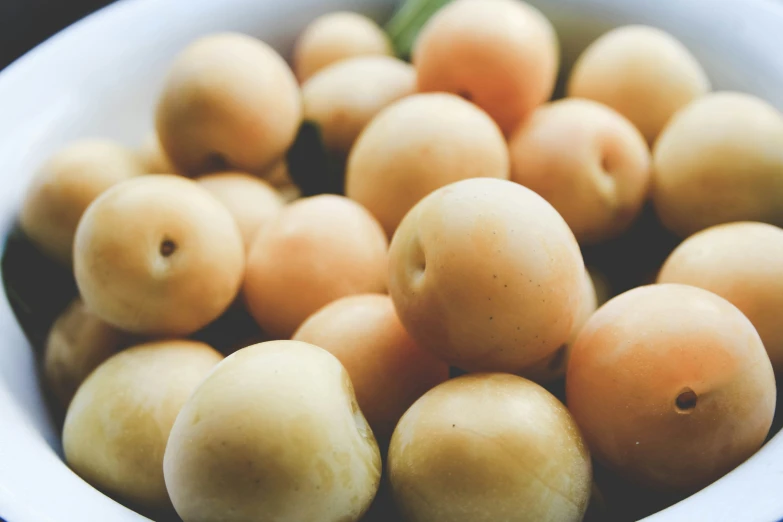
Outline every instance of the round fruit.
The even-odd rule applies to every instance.
[[[416,86],[415,71],[412,66],[398,59],[385,56],[368,56],[348,59],[324,68],[303,84],[302,89],[304,112],[304,119],[318,124],[324,144],[327,148],[340,157],[347,156],[360,132],[379,111],[393,102],[415,92]]]
[[[387,285],[387,241],[377,221],[360,205],[342,196],[322,195],[296,201],[287,206],[257,236],[249,252],[244,289],[244,294],[249,310],[264,331],[275,337],[288,338],[306,318],[321,307],[338,298],[361,293],[384,292]]]
[[[591,490],[591,464],[588,450],[575,423],[564,406],[545,389],[523,378],[505,374],[475,374],[457,378],[440,385],[420,398],[403,417],[394,432],[388,458],[389,475],[395,500],[405,520],[412,522],[498,522],[581,521],[587,508]]]
[[[704,71],[685,46],[668,33],[656,28],[638,25],[618,27],[606,33],[591,44],[579,58],[573,67],[568,86],[568,96],[590,99],[608,105],[629,119],[652,144],[675,112],[710,90],[710,83]]]
[[[174,175],[143,176],[120,184],[101,195],[88,209],[78,227],[75,242],[74,265],[76,281],[85,304],[98,318],[130,332],[153,335],[187,335],[201,328],[219,316],[237,296],[244,271],[244,251],[240,232],[231,214],[216,198],[194,181]]]
[[[443,91],[458,94],[475,103],[488,112],[506,134],[510,133],[534,108],[548,99],[553,91],[558,70],[559,52],[557,37],[549,21],[535,8],[519,0],[456,0],[439,10],[423,27],[413,50],[413,62],[417,71],[419,89],[424,92]]]
[[[371,55],[393,55],[392,46],[387,36],[381,27],[368,17],[352,12],[333,12],[321,16],[309,24],[297,40],[294,51],[294,68],[299,81],[303,82],[320,70],[331,64],[353,57]]]
[[[590,274],[586,270],[583,279],[581,304],[569,337],[565,344],[558,348],[554,353],[541,361],[523,369],[518,375],[538,383],[546,384],[564,377],[571,350],[583,326],[596,310],[598,305],[596,291]]]
[[[648,193],[650,178],[650,153],[642,135],[628,120],[608,107],[588,100],[565,99],[539,107],[517,130],[510,139],[511,179],[537,192],[555,207],[568,224],[580,243],[596,243],[615,237],[627,229],[641,210]]]
[[[750,222],[741,222],[715,226],[702,231],[685,240],[668,258],[658,276],[658,283],[681,283],[706,289],[726,299],[737,307],[752,323],[761,337],[776,373],[783,371],[783,323],[780,319],[783,312],[783,230],[772,225]]]
[[[596,458],[622,476],[653,488],[691,492],[717,479],[751,456],[762,445],[771,425],[776,399],[775,378],[761,340],[749,320],[727,300],[701,289],[677,284],[664,284],[636,288],[611,300],[595,313],[582,330],[571,353],[566,380],[567,403]]]
[[[464,179],[479,177],[509,178],[509,162],[507,145],[497,125],[480,109],[454,95],[443,93],[431,93],[410,96],[391,105],[379,113],[361,133],[349,157],[346,174],[346,194],[366,207],[376,216],[390,238],[404,216],[417,202],[437,188]]]
[[[159,139],[156,132],[153,131],[147,135],[138,152],[147,173],[152,174],[172,174],[176,173],[173,166],[163,150]]]
[[[156,128],[164,150],[175,167],[184,173],[195,174],[232,168],[247,172],[261,172],[280,159],[293,142],[301,122],[302,108],[298,85],[286,62],[268,45],[249,36],[236,33],[223,33],[204,37],[189,45],[176,59],[170,71],[156,110]]]
[[[171,506],[163,477],[163,458],[170,430],[180,409],[199,383],[223,357],[205,344],[180,339],[140,345],[126,350],[110,358],[96,369],[79,388],[68,410],[63,431],[63,447],[68,465],[90,484],[133,505],[163,511]]]
[[[227,522],[257,520],[273,520],[281,522],[357,522],[368,508],[378,488],[381,471],[380,453],[371,431],[359,408],[347,373],[337,359],[324,350],[306,343],[291,341],[271,341],[242,349],[227,358],[197,389],[182,409],[171,432],[163,466],[167,488],[177,512],[185,522]]]
[[[80,299],[75,299],[54,323],[48,335],[44,353],[43,374],[46,386],[59,406],[67,408],[78,388],[92,371],[126,345],[130,339],[128,335],[95,317],[84,305]]]
[[[381,446],[385,446],[401,416],[420,396],[433,387],[449,378],[449,369],[447,365],[416,345],[400,322],[391,300],[387,295],[365,294],[339,299],[323,307],[305,321],[296,332],[292,339],[310,343],[325,349],[337,357],[346,368],[354,386],[359,405]]]
[[[248,250],[259,230],[278,214],[284,205],[284,201],[280,194],[267,182],[255,176],[239,172],[223,172],[202,176],[197,180],[200,185],[205,188],[224,204],[234,218],[242,235],[245,246]]]
[[[36,174],[27,193],[19,216],[21,228],[36,246],[49,256],[65,264],[71,264],[75,231],[82,215],[91,202],[107,189],[120,182],[145,173],[144,166],[132,151],[109,140],[88,139],[71,143],[53,155]]]
[[[653,153],[653,199],[658,216],[666,227],[683,237],[713,225],[737,221],[761,221],[783,226],[783,117],[775,108],[763,101],[750,95],[730,92],[720,92],[708,95],[694,102],[676,114],[657,141]]]
[[[393,238],[390,250],[389,288],[401,321],[420,346],[431,351],[452,365],[468,371],[492,371],[517,372],[555,352],[569,338],[581,305],[585,269],[579,248],[571,231],[555,209],[531,190],[509,181],[489,179],[471,179],[451,184],[434,192],[419,203],[408,213]]]

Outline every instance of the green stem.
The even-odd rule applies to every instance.
[[[385,28],[391,39],[398,56],[404,59],[409,59],[416,39],[421,29],[435,12],[452,0],[404,0],[401,6],[389,21]]]

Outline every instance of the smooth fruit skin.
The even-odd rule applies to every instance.
[[[277,338],[288,338],[306,318],[323,306],[334,300],[345,296],[364,293],[385,292],[387,285],[388,244],[382,229],[366,209],[345,197],[332,195],[321,195],[302,199],[290,204],[259,233],[249,252],[243,292],[248,309],[264,331]]]
[[[385,56],[363,56],[344,60],[324,68],[305,82],[302,86],[304,119],[318,124],[324,145],[339,157],[347,157],[358,135],[379,111],[397,100],[414,93],[416,88],[416,78],[415,71],[411,65],[396,58]]]
[[[303,83],[317,72],[330,65],[356,56],[391,56],[393,51],[389,38],[378,24],[366,16],[352,12],[339,11],[322,15],[309,24],[298,38],[294,50],[294,70],[299,81]]]
[[[567,88],[569,97],[587,98],[604,104],[614,109],[629,119],[644,135],[648,143],[652,144],[674,114],[680,109],[710,91],[710,82],[701,66],[685,46],[671,35],[657,28],[640,25],[628,25],[611,30],[594,41],[580,56],[573,67]]]
[[[175,174],[176,170],[164,152],[161,144],[156,132],[154,130],[147,134],[137,152],[148,174]]]
[[[651,488],[689,493],[705,486],[732,470],[760,448],[769,430],[775,408],[776,390],[772,368],[760,338],[750,322],[734,305],[712,293],[698,288],[676,284],[662,284],[635,288],[611,300],[595,313],[582,330],[572,351],[566,378],[567,403],[593,454],[599,461],[624,477]]]
[[[165,153],[178,171],[190,175],[219,170],[235,169],[247,172],[260,173],[282,157],[293,142],[301,122],[302,109],[300,92],[294,75],[284,60],[268,45],[252,37],[237,33],[217,33],[197,40],[184,49],[172,64],[156,109],[156,129]]]
[[[71,265],[74,236],[80,219],[87,208],[99,195],[117,183],[145,173],[144,166],[132,150],[109,140],[99,139],[85,139],[69,144],[51,156],[35,175],[28,190],[19,216],[21,228],[34,244],[47,255],[66,265]]]
[[[590,100],[564,99],[540,106],[515,132],[510,139],[511,179],[537,192],[555,207],[569,225],[580,244],[593,244],[616,237],[627,229],[640,212],[647,197],[651,179],[650,170],[651,161],[650,153],[644,138],[629,120],[610,108]]]
[[[480,177],[507,179],[509,175],[508,148],[501,132],[489,116],[477,107],[454,95],[446,93],[430,93],[411,96],[392,104],[378,114],[361,133],[349,157],[346,172],[346,195],[364,205],[379,221],[390,238],[404,216],[414,205],[428,194],[444,185],[465,179]]]
[[[759,333],[777,375],[783,370],[783,323],[780,319],[783,312],[783,230],[771,225],[752,222],[740,222],[711,227],[689,237],[675,249],[663,265],[657,279],[658,283],[681,283],[706,289],[728,300],[746,315]]]
[[[87,309],[81,299],[76,298],[57,319],[49,332],[44,352],[43,375],[46,387],[63,411],[68,407],[78,388],[91,372],[107,359],[129,344],[132,337],[99,319]]]
[[[449,185],[434,192],[419,203],[408,213],[395,234],[390,248],[389,279],[390,294],[403,324],[420,346],[431,351],[449,364],[468,371],[501,371],[514,373],[554,353],[569,337],[581,305],[584,265],[576,240],[561,217],[544,199],[525,187],[508,181],[492,179],[471,179]]]
[[[103,194],[88,208],[78,227],[74,247],[74,272],[80,293],[87,307],[100,319],[129,332],[152,335],[188,335],[205,326],[225,311],[238,294],[244,272],[245,257],[241,234],[231,214],[212,194],[192,180],[173,174],[140,177],[117,185]]]
[[[406,521],[413,522],[574,522],[582,520],[590,497],[592,472],[589,453],[576,424],[562,403],[540,386],[520,377],[504,374],[474,374],[453,379],[435,388],[419,399],[403,417],[393,435],[388,460],[389,475],[395,500]]]
[[[416,344],[401,324],[389,295],[365,294],[338,299],[325,306],[309,317],[299,328],[291,339],[310,343],[325,349],[337,357],[345,367],[353,383],[359,405],[381,446],[386,446],[397,423],[406,410],[428,390],[449,378],[449,366]]]
[[[176,510],[185,522],[357,522],[368,508],[378,488],[381,472],[381,457],[373,435],[358,406],[348,374],[336,358],[324,350],[306,343],[291,341],[271,341],[241,349],[224,360],[201,384],[182,409],[173,427],[165,455],[163,469],[168,490]]]
[[[559,63],[559,47],[556,34],[549,21],[536,8],[517,0],[457,0],[441,8],[423,27],[413,49],[413,63],[417,71],[419,90],[423,92],[443,91],[458,94],[475,103],[490,114],[507,135],[537,106],[547,100],[553,92]]]
[[[657,141],[653,153],[653,200],[657,214],[665,226],[680,236],[685,237],[713,225],[737,221],[760,221],[783,226],[783,118],[780,112],[766,102],[746,94],[731,92],[716,92],[693,102],[675,115]]]
[[[596,290],[592,278],[586,269],[583,277],[581,306],[575,320],[568,340],[552,354],[540,361],[523,369],[518,375],[540,384],[550,383],[565,376],[571,350],[581,330],[588,320],[596,310],[598,305]]]
[[[227,208],[234,218],[240,230],[246,250],[248,250],[259,230],[278,214],[284,206],[284,201],[281,195],[267,182],[255,176],[240,172],[222,172],[198,177],[197,182],[215,196]]]
[[[78,390],[68,410],[63,431],[63,444],[66,462],[77,473],[92,485],[124,501],[152,510],[164,510],[171,507],[163,476],[163,458],[170,431],[179,411],[198,384],[222,359],[222,355],[203,343],[181,340],[170,340],[139,345],[125,350],[107,360],[92,373]]]

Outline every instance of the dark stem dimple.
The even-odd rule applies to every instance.
[[[175,253],[177,247],[173,240],[168,239],[164,239],[161,243],[159,248],[160,254],[164,257],[169,257]]]
[[[468,101],[473,101],[473,97],[471,93],[467,90],[463,90],[458,92],[457,91],[457,95]]]
[[[695,409],[698,399],[698,397],[694,391],[689,388],[685,388],[677,397],[675,401],[675,405],[679,413],[689,413]]]
[[[216,152],[212,152],[206,156],[204,163],[204,172],[213,172],[224,171],[228,169],[228,162],[224,155],[220,153]]]

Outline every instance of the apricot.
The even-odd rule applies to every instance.
[[[396,58],[385,56],[365,56],[344,60],[323,69],[306,81],[302,86],[304,119],[318,124],[323,142],[327,149],[340,157],[347,156],[360,132],[380,110],[397,100],[413,93],[416,87],[416,76],[412,66]]]
[[[152,131],[146,136],[138,152],[138,153],[147,173],[152,174],[175,174],[176,170],[163,150],[162,146],[156,132]]]
[[[248,309],[263,330],[275,337],[288,338],[305,319],[321,307],[341,297],[362,293],[385,292],[387,285],[387,241],[380,226],[367,210],[345,197],[333,195],[321,195],[295,201],[287,206],[261,230],[249,251],[246,274],[243,290]]]
[[[44,352],[43,375],[46,387],[59,407],[67,408],[78,388],[91,372],[107,359],[126,346],[130,342],[131,336],[100,320],[86,308],[81,300],[76,298],[56,320],[48,335]]]
[[[300,82],[304,82],[320,70],[339,61],[358,56],[377,55],[392,56],[393,50],[388,37],[381,27],[373,20],[363,15],[353,12],[339,11],[326,14],[317,18],[308,25],[296,41],[293,58],[296,75]]]
[[[520,377],[504,374],[474,374],[453,379],[429,391],[406,412],[394,432],[388,458],[388,471],[395,500],[405,520],[412,522],[538,522],[543,520],[580,522],[586,511],[591,492],[592,472],[589,452],[571,415],[557,399],[539,385]]]
[[[346,368],[356,391],[358,403],[381,446],[385,446],[401,416],[424,393],[449,378],[449,367],[425,350],[419,348],[401,324],[389,295],[365,294],[341,298],[325,306],[309,317],[294,334],[293,339],[310,343],[325,349],[337,357]]]
[[[688,493],[707,485],[725,474],[751,456],[763,443],[771,425],[776,401],[775,381],[771,365],[758,334],[749,320],[733,305],[721,297],[699,288],[676,284],[662,284],[635,288],[609,301],[590,318],[580,333],[571,353],[566,379],[567,404],[595,457],[623,477],[652,488]]]
[[[541,106],[515,132],[510,139],[511,179],[535,191],[553,205],[563,217],[580,243],[596,243],[615,237],[625,231],[640,212],[647,196],[650,183],[650,152],[642,135],[628,120],[610,108],[588,100],[564,99]]]
[[[614,29],[601,36],[585,49],[574,65],[567,86],[568,96],[591,99],[611,107],[627,118],[641,131],[648,143],[652,144],[674,114],[680,109],[708,92],[711,88],[709,79],[700,65],[687,48],[671,35],[657,28],[640,25],[630,25]]]
[[[728,92],[716,92],[703,97],[684,108],[674,116],[657,141],[653,153],[653,200],[657,214],[664,225],[677,234],[684,237],[713,225],[737,221],[760,221],[783,226],[783,118],[780,112],[766,102],[747,94]]]
[[[517,125],[539,105],[550,97],[554,89],[559,63],[559,47],[554,29],[547,19],[535,7],[517,0],[456,0],[441,8],[423,27],[413,49],[413,62],[417,72],[419,90],[423,92],[442,91],[458,94],[480,106],[496,121],[505,134],[511,133]]]
[[[25,197],[19,217],[21,228],[34,244],[46,255],[64,264],[71,265],[74,236],[79,220],[90,203],[102,193],[117,183],[145,173],[145,168],[133,151],[110,140],[98,139],[85,139],[68,144],[51,156],[35,175]]]
[[[383,110],[371,121],[360,135],[349,157],[346,172],[346,195],[364,205],[379,221],[390,238],[406,213],[421,199],[436,189],[450,183],[469,178],[484,177],[507,179],[509,175],[508,149],[502,134],[490,117],[480,109],[456,96],[445,93],[430,93],[410,96],[395,103]]]
[[[197,182],[215,196],[219,201],[225,205],[234,218],[242,235],[244,245],[248,250],[259,229],[280,212],[284,204],[282,196],[267,182],[255,176],[239,172],[223,172],[198,177]]]
[[[168,74],[156,111],[156,127],[163,149],[177,170],[189,174],[232,169],[255,173],[263,171],[281,158],[293,142],[301,121],[302,110],[300,93],[295,77],[284,60],[268,45],[252,37],[236,33],[220,33],[201,38],[185,48],[175,60]]]
[[[565,376],[569,356],[574,343],[583,326],[596,310],[598,306],[596,289],[589,273],[585,271],[582,286],[582,298],[579,312],[576,317],[568,340],[551,355],[540,361],[522,370],[519,375],[540,384],[547,384]]]
[[[163,458],[170,430],[180,409],[199,383],[223,357],[204,343],[181,340],[169,340],[135,346],[111,357],[97,368],[79,388],[68,410],[63,431],[63,444],[66,461],[70,467],[90,484],[137,507],[164,511],[171,506],[164,481]]]
[[[77,286],[86,305],[98,318],[129,332],[152,335],[187,335],[205,326],[225,311],[237,295],[242,281],[245,261],[241,234],[230,212],[208,191],[192,180],[179,176],[163,175],[145,176],[116,185],[91,204],[78,226],[74,248],[74,269]]]
[[[783,324],[780,320],[783,309],[783,230],[772,225],[750,222],[741,222],[710,227],[688,238],[673,251],[663,266],[658,276],[658,283],[681,283],[706,289],[726,299],[737,307],[751,322],[761,337],[776,374],[783,371]]]
[[[448,363],[468,371],[501,371],[514,373],[553,354],[570,336],[581,306],[585,268],[577,242],[563,219],[549,203],[529,189],[512,182],[494,179],[473,179],[457,182],[437,190],[418,203],[406,216],[392,239],[389,257],[389,290],[402,323],[421,347],[431,351]]]
[[[171,431],[163,465],[166,485],[176,510],[185,522],[226,522],[260,520],[283,522],[357,522],[370,505],[380,483],[381,459],[373,434],[357,404],[349,376],[338,360],[323,349],[297,341],[271,341],[241,349],[224,360],[200,385],[182,409]]]

